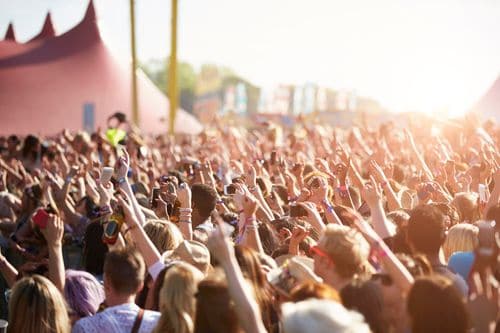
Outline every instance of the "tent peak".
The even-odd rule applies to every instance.
[[[93,0],[90,0],[84,17],[83,22],[95,22],[96,20],[96,14],[94,5]]]
[[[14,23],[10,22],[7,29],[4,39],[5,40],[9,40],[16,41],[14,30],[13,24]]]
[[[50,12],[48,12],[45,19],[42,29],[35,37],[30,40],[30,41],[48,38],[53,37],[55,36],[55,32],[54,27],[52,21]]]

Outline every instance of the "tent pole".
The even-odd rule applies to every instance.
[[[135,126],[139,127],[139,113],[138,106],[137,83],[136,71],[137,65],[136,51],[135,20],[135,5],[134,0],[130,0],[130,23],[131,33],[130,31],[131,37],[131,56],[132,60],[131,69],[131,79],[132,87],[131,85],[132,105],[132,119]]]
[[[169,65],[167,73],[168,77],[168,90],[167,95],[169,98],[169,132],[172,136],[175,131],[175,120],[178,102],[177,75],[177,0],[171,0],[172,11],[171,14],[171,51],[169,59]]]

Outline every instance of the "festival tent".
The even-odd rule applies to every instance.
[[[494,118],[498,122],[500,122],[500,75],[493,84],[485,94],[479,101],[472,109],[474,113],[475,112],[481,115],[483,119]]]
[[[27,43],[16,43],[11,25],[8,33],[9,39],[0,42],[0,134],[16,133],[21,134],[50,134],[58,132],[65,128],[70,130],[93,129],[106,126],[106,121],[109,116],[117,111],[123,111],[131,119],[131,80],[130,65],[122,64],[112,55],[101,39],[92,0],[90,2],[83,20],[76,26],[60,36],[55,36],[50,16],[47,17],[41,32]],[[166,133],[168,126],[168,100],[141,71],[137,69],[138,100],[140,113],[140,128],[147,133]],[[176,114],[175,132],[195,134],[201,132],[202,127],[195,117],[180,108]]]

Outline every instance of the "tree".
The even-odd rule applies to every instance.
[[[196,74],[194,68],[189,63],[183,62],[178,62],[177,66],[178,78],[179,99],[180,107],[189,112],[193,112],[194,95],[196,80]],[[140,67],[144,72],[161,91],[166,94],[168,78],[168,58],[166,59],[153,59],[141,64]]]

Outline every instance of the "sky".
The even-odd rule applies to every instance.
[[[211,0],[179,0],[179,14],[178,57],[198,67],[204,63],[214,63],[227,66],[259,86],[269,88],[281,83],[300,84],[311,82],[336,89],[354,91],[359,95],[375,98],[385,107],[394,111],[448,112],[453,115],[462,113],[474,104],[486,91],[500,74],[500,1],[493,0]],[[9,22],[13,21],[18,40],[26,41],[40,31],[47,10],[51,11],[56,33],[63,33],[78,23],[83,17],[88,0],[0,0],[0,36],[4,33]],[[170,0],[136,0],[137,50],[140,61],[168,56],[170,50]],[[102,37],[115,55],[127,61],[130,56],[129,0],[94,0]]]

